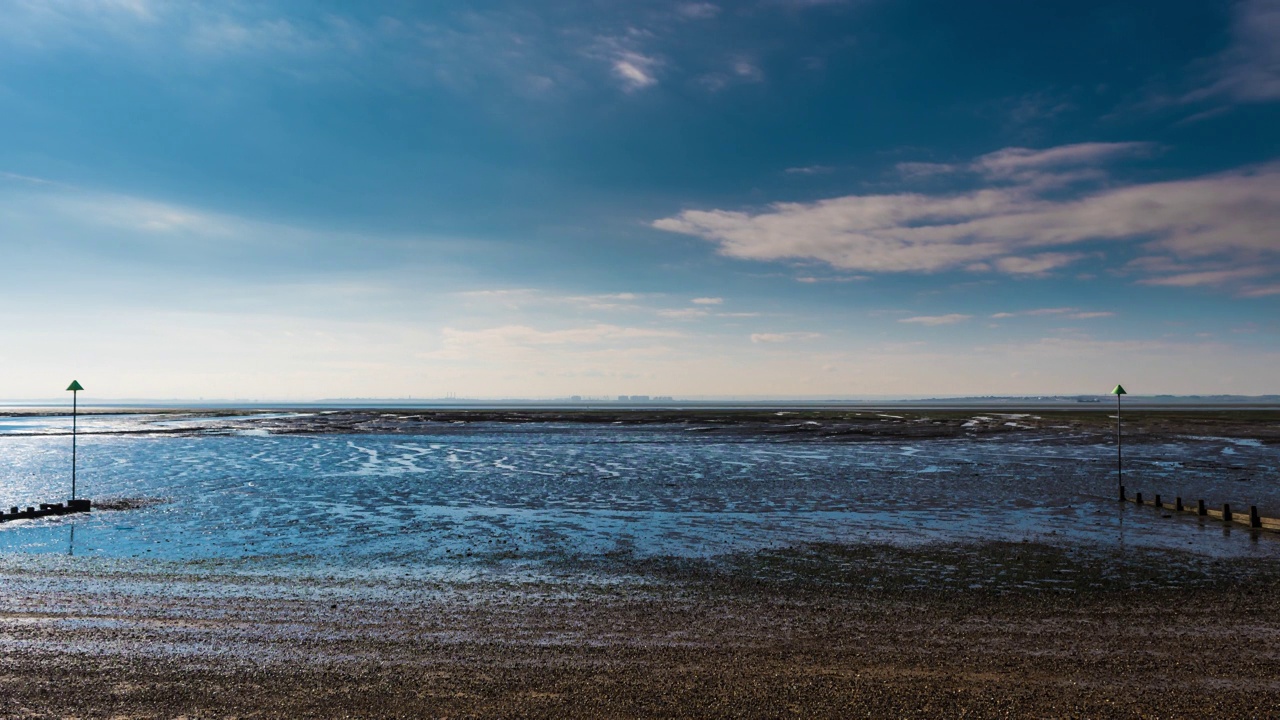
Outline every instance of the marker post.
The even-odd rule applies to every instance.
[[[72,473],[71,498],[73,502],[76,498],[76,451],[77,429],[78,401],[78,394],[83,388],[78,381],[73,380],[66,390],[73,392],[73,438],[72,448],[73,452]]]
[[[1126,499],[1123,481],[1122,450],[1121,402],[1121,396],[1128,393],[1119,383],[1111,392],[1117,399],[1117,417],[1116,434],[1117,456],[1117,463],[1119,496],[1122,501]]]

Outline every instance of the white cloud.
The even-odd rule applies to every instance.
[[[965,314],[954,313],[950,314],[935,316],[918,316],[900,319],[899,323],[918,324],[928,326],[937,326],[955,324],[969,320],[973,316]]]
[[[720,305],[724,303],[723,298],[717,297],[700,297],[692,299],[692,303],[698,305]]]
[[[658,82],[655,72],[658,62],[656,58],[632,51],[619,51],[612,64],[614,74],[622,83],[625,90],[630,91],[642,89],[654,85]]]
[[[1104,160],[1151,151],[1144,143],[1076,144],[1042,151],[1012,148],[980,157],[972,166],[985,177],[983,188],[951,194],[852,195],[809,203],[775,203],[759,213],[737,210],[689,210],[653,222],[654,228],[700,237],[714,243],[721,254],[750,261],[817,260],[839,269],[882,273],[993,269],[1012,274],[1045,273],[1084,258],[1075,245],[1100,241],[1140,243],[1145,253],[1203,264],[1213,261],[1230,269],[1258,267],[1261,260],[1280,261],[1280,163],[1191,179],[1103,189],[1071,198],[1045,192],[1055,184],[1044,180]]]
[[[785,173],[790,174],[809,175],[826,174],[831,172],[835,169],[829,166],[816,165],[811,166],[791,167],[785,169]]]

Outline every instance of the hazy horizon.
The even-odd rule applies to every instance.
[[[401,406],[439,408],[455,406],[499,406],[505,404],[540,406],[611,406],[635,408],[681,405],[707,405],[721,403],[777,407],[852,404],[885,405],[927,403],[1001,404],[1005,403],[1060,404],[1064,407],[1092,407],[1095,399],[1105,410],[1113,407],[1111,396],[1103,393],[988,395],[949,395],[779,396],[757,395],[652,397],[648,399],[622,399],[618,397],[544,396],[436,397],[228,398],[165,398],[161,397],[81,398],[78,405],[82,409],[121,407],[146,407],[169,408],[298,406],[337,407],[394,407]],[[1213,404],[1224,402],[1247,404],[1251,401],[1270,403],[1280,399],[1280,394],[1252,395],[1159,394],[1143,395],[1126,395],[1127,405],[1202,401]],[[61,398],[0,398],[0,411],[20,408],[70,409],[71,401]]]
[[[272,0],[252,4],[159,0],[0,2],[0,398],[54,398],[75,377],[89,403],[104,398],[490,398],[642,395],[684,397],[907,397],[1103,394],[1119,381],[1137,395],[1280,394],[1280,27],[1280,0],[1002,3],[978,6],[935,0],[749,0],[737,3],[647,0],[631,3],[489,0],[464,6],[370,2],[317,6]]]

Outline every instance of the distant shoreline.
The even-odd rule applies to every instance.
[[[1112,395],[1075,395],[887,398],[785,399],[653,399],[649,400],[595,399],[442,399],[337,398],[308,401],[277,401],[217,400],[213,401],[81,398],[80,407],[87,412],[174,411],[242,411],[247,412],[343,410],[427,410],[490,411],[494,410],[595,411],[624,410],[632,411],[715,410],[939,410],[943,409],[1069,411],[1108,411],[1114,404]],[[1123,402],[1124,409],[1181,409],[1280,408],[1280,395],[1126,395]],[[26,400],[0,400],[0,414],[57,412],[71,404],[64,397]]]

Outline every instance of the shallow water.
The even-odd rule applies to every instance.
[[[79,439],[79,491],[82,498],[143,498],[154,504],[132,509],[0,524],[0,555],[59,554],[162,563],[169,568],[220,566],[248,571],[459,578],[503,572],[538,573],[586,558],[669,556],[699,558],[816,542],[913,544],[932,541],[1027,540],[1179,549],[1223,557],[1280,557],[1280,533],[1259,533],[1114,502],[1114,449],[1108,445],[1080,445],[1033,433],[998,438],[837,442],[756,437],[719,438],[668,426],[620,427],[593,425],[476,423],[431,435],[266,435],[250,426],[212,434],[111,435],[149,426],[200,428],[201,418],[117,416],[86,421],[90,434]],[[1126,484],[1133,490],[1242,506],[1257,504],[1264,514],[1280,516],[1280,452],[1259,442],[1196,437],[1126,448]],[[42,424],[15,420],[0,429],[0,507],[62,500],[69,491],[69,438],[59,434],[62,418],[40,418]]]

